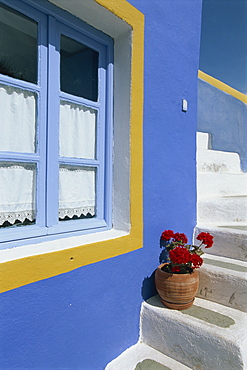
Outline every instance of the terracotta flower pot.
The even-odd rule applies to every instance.
[[[181,310],[186,309],[192,306],[198,289],[199,283],[199,275],[197,270],[194,269],[192,273],[184,274],[175,274],[166,272],[160,269],[166,264],[162,264],[155,270],[155,283],[161,302],[167,307],[173,309]]]

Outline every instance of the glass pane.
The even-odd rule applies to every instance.
[[[97,111],[93,109],[88,108],[82,105],[70,103],[65,101],[61,101],[60,106],[60,128],[59,132],[60,140],[60,156],[65,156],[70,157],[95,159],[96,135],[96,125]]]
[[[37,83],[37,29],[38,31],[37,23],[25,16],[2,5],[0,7],[0,73],[12,77],[34,83]]]
[[[0,84],[0,122],[1,126],[0,143],[0,151],[24,152],[31,153],[35,152],[36,120],[36,94],[32,92]]]
[[[65,165],[61,165],[59,173],[59,220],[65,221],[66,220],[82,218],[91,218],[95,216],[95,210],[96,196],[95,192],[96,184],[95,186],[96,178],[96,169],[91,167],[73,166]]]
[[[90,100],[97,101],[98,97],[98,53],[90,48],[66,36],[62,35],[61,37],[60,62],[60,76],[61,90],[70,94],[82,97]]]
[[[35,222],[35,217],[36,179],[36,165],[28,163],[25,164],[21,163],[0,162],[0,227],[6,227],[14,225],[27,225]]]

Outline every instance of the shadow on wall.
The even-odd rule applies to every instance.
[[[230,152],[237,152],[240,157],[241,167],[242,171],[247,172],[247,105],[234,97],[220,90],[206,82],[200,79],[198,81],[198,125],[197,130],[203,132],[210,133],[212,136],[212,149]]]
[[[144,278],[142,285],[141,293],[143,300],[147,300],[153,296],[154,296],[158,294],[155,286],[155,282],[154,278],[155,274],[155,270],[151,275],[152,276]]]
[[[146,300],[158,294],[155,285],[155,272],[154,270],[150,277],[146,277],[143,281],[142,286],[141,293],[143,300]],[[159,264],[167,262],[167,253],[166,249],[163,249],[160,254],[159,259]]]

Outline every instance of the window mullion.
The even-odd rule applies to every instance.
[[[36,222],[39,227],[46,227],[46,215],[45,202],[46,192],[45,188],[46,180],[46,121],[47,95],[47,80],[46,76],[47,64],[47,18],[43,14],[40,23],[39,21],[38,44],[38,83],[39,89],[37,109],[37,136],[36,140],[38,161],[37,164],[37,182],[36,186],[37,196],[36,202],[37,212],[37,217]]]
[[[46,211],[47,227],[55,226],[58,222],[58,173],[59,169],[58,165],[59,145],[58,147],[59,127],[59,51],[59,43],[56,30],[56,19],[49,15],[48,20],[48,83],[48,94],[47,98],[48,102],[47,117],[47,173],[46,196]]]
[[[111,195],[113,180],[113,170],[112,165],[113,147],[112,142],[113,144],[113,83],[113,47],[108,47],[105,54],[106,62],[105,93],[105,141],[105,192],[104,196],[105,200],[105,219],[108,225],[111,225],[112,221],[112,193]]]
[[[99,78],[100,82],[99,89],[99,102],[100,104],[98,120],[97,141],[97,151],[98,155],[99,167],[97,175],[97,188],[96,190],[98,202],[98,214],[100,219],[105,219],[107,198],[109,194],[106,194],[106,183],[105,164],[107,160],[107,156],[105,144],[106,138],[105,124],[106,118],[105,106],[106,96],[106,70],[105,72],[106,59],[105,50],[102,50],[100,55],[99,66]]]

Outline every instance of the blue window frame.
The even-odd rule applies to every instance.
[[[0,204],[0,248],[4,248],[3,243],[52,235],[58,235],[71,232],[84,233],[111,228],[112,128],[112,108],[113,42],[111,38],[69,14],[44,1],[28,1],[16,0],[8,1],[0,0],[0,20],[1,34],[7,33],[13,42],[11,51],[6,42],[0,35],[0,92],[3,98],[2,103],[8,112],[0,111],[0,120],[3,119],[4,139],[0,143]]]

